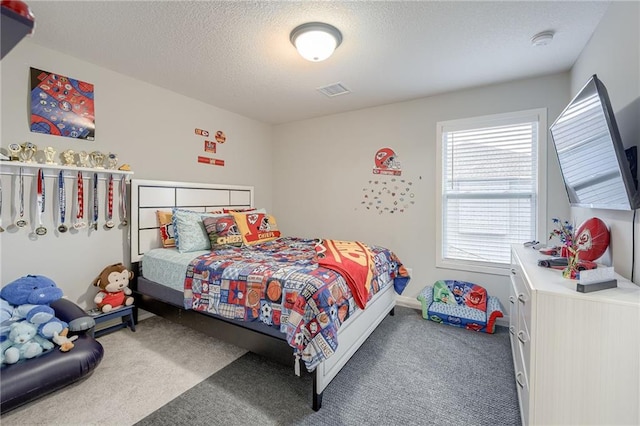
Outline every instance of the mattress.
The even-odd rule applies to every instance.
[[[142,263],[143,272],[143,276],[147,279],[163,285],[167,287],[179,291],[181,294],[184,290],[185,274],[190,263],[199,256],[209,253],[208,250],[183,253],[178,252],[176,248],[160,248],[150,250],[145,253]]]

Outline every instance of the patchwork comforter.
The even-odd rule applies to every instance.
[[[276,328],[286,335],[286,340],[294,349],[296,356],[301,358],[309,371],[313,371],[320,361],[331,356],[338,347],[337,334],[340,326],[357,308],[350,289],[342,275],[332,270],[319,266],[315,259],[315,247],[318,240],[288,237],[252,246],[234,247],[212,251],[193,260],[187,270],[185,282],[185,308],[214,314],[228,318],[245,321],[260,321]],[[408,273],[394,253],[382,247],[369,246],[375,264],[368,300],[381,289],[391,284],[400,295],[409,281]]]

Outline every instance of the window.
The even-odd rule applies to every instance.
[[[438,169],[439,185],[437,207],[438,225],[436,266],[482,272],[504,274],[510,265],[510,245],[538,239],[538,229],[544,229],[546,207],[545,180],[547,133],[545,108],[527,111],[443,122],[437,124],[438,156],[441,160]]]

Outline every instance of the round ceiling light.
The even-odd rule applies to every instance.
[[[532,37],[531,42],[533,46],[543,46],[547,45],[551,43],[554,37],[554,32],[552,31],[545,31],[539,33]]]
[[[334,51],[342,42],[342,35],[338,29],[326,23],[314,22],[301,24],[293,30],[290,35],[290,41],[296,48],[301,56],[310,61],[317,62],[322,61],[330,57]]]

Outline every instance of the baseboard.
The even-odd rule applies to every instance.
[[[144,310],[142,309],[138,309],[138,321],[144,320],[155,316],[156,315],[152,313]]]
[[[397,295],[396,298],[396,303],[397,305],[416,309],[421,310],[421,304],[417,299],[405,296]]]

